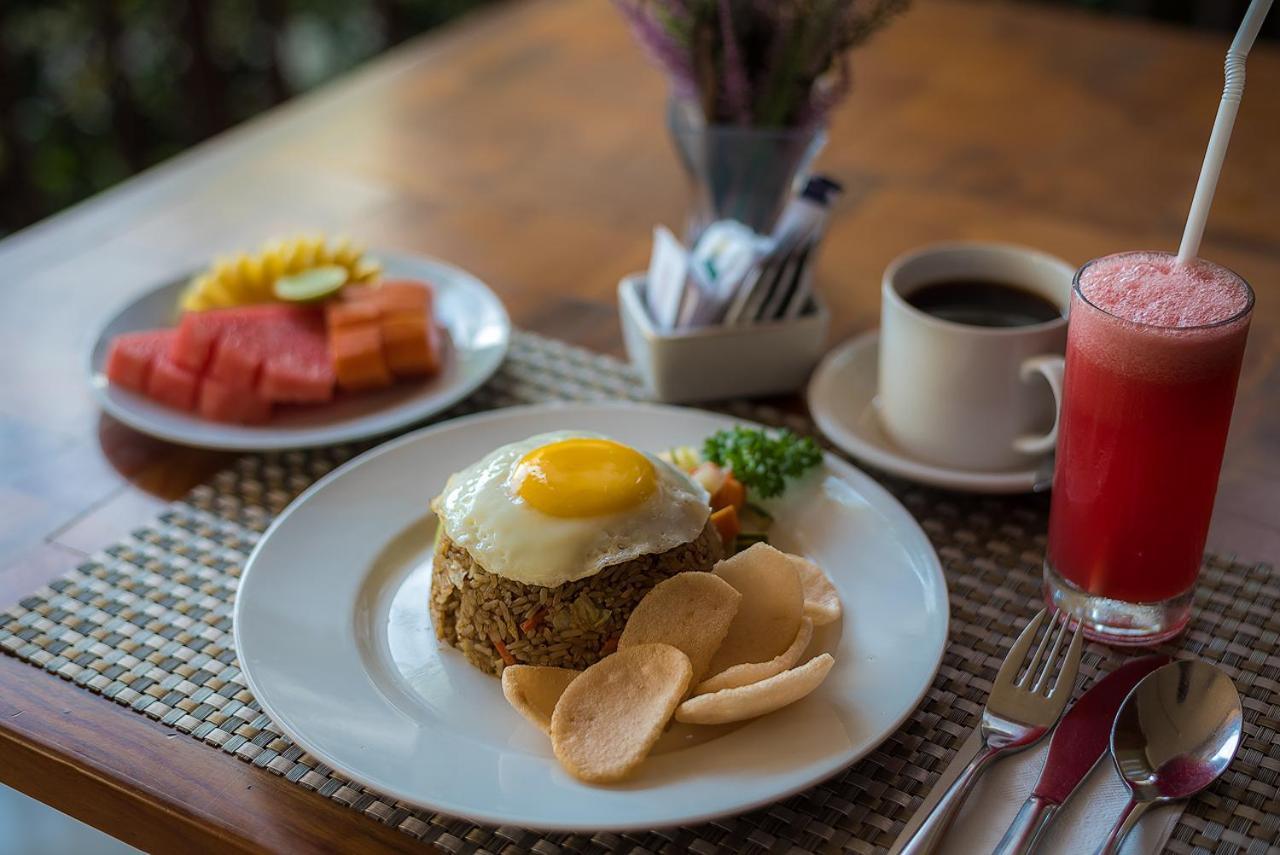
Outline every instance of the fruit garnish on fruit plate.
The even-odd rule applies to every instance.
[[[379,267],[346,239],[331,244],[321,237],[270,242],[260,254],[215,264],[211,271],[196,277],[182,297],[182,313],[175,328],[125,333],[114,338],[104,368],[109,383],[169,407],[222,423],[255,424],[268,421],[280,407],[325,406],[339,397],[436,376],[442,370],[444,338],[434,316],[434,291],[429,283],[409,280],[379,281]]]
[[[364,249],[346,238],[330,239],[321,234],[267,242],[257,253],[237,255],[233,258],[217,260],[208,270],[194,277],[182,298],[181,307],[187,312],[279,301],[278,297],[274,288],[279,280],[320,268],[337,268],[347,273],[344,281],[333,287],[333,292],[347,284],[360,284],[376,281],[381,271],[380,264],[366,256]],[[324,274],[332,279],[334,273]]]
[[[323,265],[294,274],[282,277],[276,280],[273,286],[273,293],[277,299],[287,302],[312,302],[336,295],[349,280],[350,276],[346,268],[336,265]]]

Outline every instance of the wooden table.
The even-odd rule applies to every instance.
[[[613,294],[619,276],[645,266],[653,223],[680,224],[685,192],[663,126],[664,83],[601,0],[533,0],[492,9],[410,44],[339,81],[0,244],[0,499],[0,601],[11,602],[68,569],[228,462],[229,457],[151,441],[99,415],[84,383],[85,350],[96,327],[115,306],[154,284],[199,266],[215,253],[255,245],[268,236],[310,228],[352,233],[380,247],[431,253],[469,269],[495,287],[520,326],[615,354],[621,351]],[[820,272],[839,338],[876,324],[879,273],[894,255],[927,241],[962,238],[1017,240],[1078,261],[1126,248],[1175,248],[1218,97],[1226,38],[1048,8],[925,0],[856,58],[857,92],[837,116],[820,165],[848,187],[824,250]],[[0,780],[145,849],[322,851],[338,839],[396,850],[422,848],[406,836],[10,658],[0,656]],[[1280,49],[1263,44],[1249,60],[1249,83],[1203,252],[1254,282],[1258,299],[1210,547],[1250,559],[1280,559],[1280,169]]]

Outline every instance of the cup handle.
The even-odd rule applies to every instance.
[[[1040,355],[1024,360],[1020,368],[1020,376],[1023,382],[1030,382],[1038,376],[1043,377],[1048,384],[1054,396],[1054,422],[1052,428],[1042,436],[1024,435],[1014,440],[1013,447],[1019,452],[1030,455],[1039,455],[1051,452],[1055,447],[1057,438],[1059,418],[1063,395],[1064,359],[1061,355]]]

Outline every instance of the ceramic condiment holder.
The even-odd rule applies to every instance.
[[[823,351],[829,323],[829,312],[815,293],[808,312],[798,318],[733,326],[717,326],[685,330],[661,331],[655,327],[643,298],[645,274],[633,274],[620,280],[618,292],[620,317],[628,356],[657,400],[673,403],[756,396],[793,392],[803,387]]]

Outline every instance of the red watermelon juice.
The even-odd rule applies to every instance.
[[[1045,576],[1046,594],[1051,603],[1079,617],[1090,637],[1118,644],[1147,644],[1179,634],[1186,624],[1207,535],[1253,302],[1251,288],[1236,274],[1202,259],[1182,264],[1166,253],[1138,252],[1108,256],[1086,264],[1076,275],[1072,298]]]

